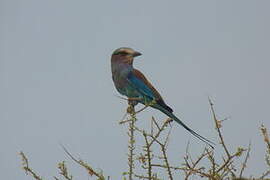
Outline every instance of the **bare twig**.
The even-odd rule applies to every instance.
[[[248,149],[246,154],[245,159],[242,165],[241,172],[240,170],[239,178],[242,178],[242,173],[243,175],[244,170],[247,166],[247,162],[250,155],[251,145],[251,143],[249,143]]]
[[[156,140],[160,135],[162,131],[166,128],[169,122],[171,122],[171,120],[169,117],[162,125],[160,128],[157,124],[158,130],[158,131],[154,137],[153,135],[154,139],[149,143],[150,147],[153,143],[155,138]],[[156,125],[157,123],[153,117],[153,120]]]
[[[269,175],[270,175],[270,170],[268,170],[262,174],[259,178],[260,180],[263,179]],[[269,180],[268,178],[267,180]]]
[[[151,180],[152,176],[152,169],[151,156],[151,152],[148,140],[146,133],[143,133],[143,134],[145,141],[145,145],[146,143],[145,148],[146,154],[148,165],[147,170],[148,168],[148,176],[150,180]]]
[[[66,165],[65,166],[65,161],[63,161],[64,162],[60,162],[58,165],[58,169],[61,171],[59,172],[65,179],[69,180],[72,180],[73,179],[72,175],[69,175]]]
[[[226,153],[228,158],[230,158],[231,155],[230,154],[225,144],[222,134],[220,129],[221,127],[220,123],[216,116],[214,109],[213,105],[214,107],[214,105],[209,97],[208,96],[208,100],[211,108],[212,113],[216,128],[217,131],[220,139],[221,141],[221,143]]]
[[[264,139],[265,142],[267,146],[268,153],[270,156],[270,144],[269,135],[267,130],[264,125],[261,125],[261,129]]]
[[[159,131],[161,130],[160,126],[159,125],[153,116],[152,117],[152,122],[155,124]]]
[[[212,177],[211,175],[203,172],[201,171],[205,168],[204,167],[196,168],[199,163],[202,160],[208,155],[208,153],[205,148],[204,150],[200,156],[198,157],[196,161],[193,161],[190,156],[189,153],[188,147],[187,145],[186,152],[186,156],[184,157],[185,163],[185,167],[183,168],[185,172],[186,176],[185,177],[186,180],[193,174],[197,174],[195,173],[202,175],[200,176],[208,177]],[[190,163],[189,161],[190,159]]]
[[[171,170],[168,159],[165,146],[164,144],[160,144],[163,155],[164,161],[167,168],[167,172],[170,180],[173,180],[173,178]]]
[[[269,135],[267,130],[263,124],[261,126],[261,131],[264,138],[264,142],[266,143],[266,149],[267,147],[265,158],[266,163],[270,169],[270,144]],[[260,178],[262,179],[268,176],[269,174],[270,176],[270,170],[268,170],[262,174]]]
[[[38,180],[42,180],[42,178],[36,173],[32,170],[33,169],[29,167],[28,159],[25,154],[21,151],[19,154],[21,156],[22,160],[22,164],[24,171],[25,169],[26,174],[30,174],[34,179]]]
[[[150,136],[153,140],[155,142],[160,145],[163,156],[163,159],[165,163],[165,166],[163,167],[166,167],[168,175],[170,180],[173,180],[173,178],[170,166],[167,155],[166,150],[166,140],[165,143],[161,143],[157,138],[156,136],[153,136],[149,134],[147,135]]]
[[[93,175],[99,178],[99,180],[105,180],[105,177],[101,174],[103,173],[98,173],[88,164],[82,160],[78,159],[77,159],[73,156],[72,155],[62,144],[60,144],[63,149],[70,158],[75,162],[87,170],[87,171],[90,176],[94,176]]]

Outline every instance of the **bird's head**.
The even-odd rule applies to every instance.
[[[141,53],[136,51],[131,48],[126,47],[122,47],[117,49],[113,52],[112,57],[112,59],[111,60],[115,62],[121,62],[126,63],[132,65],[133,63],[134,57],[136,57],[142,55]]]

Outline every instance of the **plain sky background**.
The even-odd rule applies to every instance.
[[[214,1],[188,0],[184,1],[140,0],[133,1],[125,0],[75,0],[0,0],[0,7],[0,161],[1,179],[13,180],[17,179],[24,180],[29,179],[21,169],[21,162],[17,152],[23,150],[29,157],[30,163],[39,174],[50,180],[57,172],[57,162],[66,160],[76,179],[88,179],[86,172],[72,162],[59,146],[59,142],[63,143],[74,155],[82,158],[114,179],[120,179],[122,173],[127,167],[126,159],[127,145],[126,126],[117,124],[125,113],[126,102],[116,97],[117,93],[111,80],[110,59],[112,51],[121,46],[129,46],[144,54],[135,61],[135,66],[143,72],[160,92],[165,100],[188,125],[206,137],[218,143],[207,99],[208,95],[213,99],[217,113],[220,118],[230,117],[223,125],[224,136],[232,152],[239,146],[247,146],[251,140],[252,149],[246,175],[259,175],[267,168],[264,162],[265,148],[259,128],[263,122],[269,130],[270,90],[270,1],[240,0]],[[186,145],[189,140],[193,155],[199,154],[205,145],[174,123],[169,149],[173,161],[180,164],[183,160]],[[156,110],[148,109],[138,116],[141,127],[146,128],[152,115],[162,120],[166,117]],[[221,148],[217,144],[216,153],[221,154]]]

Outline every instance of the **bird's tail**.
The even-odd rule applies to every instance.
[[[202,141],[208,145],[212,148],[214,149],[213,145],[214,145],[216,144],[211,141],[200,135],[191,129],[178,118],[171,112],[170,112],[167,110],[163,108],[159,108],[161,107],[157,108],[158,109],[164,113],[172,119],[182,126],[193,135],[197,138]]]

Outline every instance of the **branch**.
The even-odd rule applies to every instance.
[[[93,175],[99,178],[99,180],[105,180],[105,178],[101,173],[97,173],[92,167],[82,160],[78,159],[77,159],[70,153],[69,152],[62,144],[60,144],[63,149],[68,156],[75,162],[87,170],[87,171],[90,176],[94,176]]]
[[[21,156],[22,160],[22,164],[23,168],[28,176],[29,173],[34,179],[38,180],[42,180],[42,178],[38,175],[30,168],[28,163],[28,159],[25,154],[21,151],[19,154]]]
[[[146,155],[148,164],[148,176],[150,180],[152,177],[152,169],[151,156],[151,152],[149,143],[147,137],[146,133],[143,133],[143,134],[145,141],[146,145],[145,146]]]
[[[72,175],[69,175],[67,169],[66,164],[65,166],[65,161],[62,162],[61,161],[58,165],[58,169],[61,171],[59,172],[65,179],[69,180],[72,180],[73,179]],[[57,179],[56,176],[55,179]]]
[[[228,158],[230,158],[231,155],[230,154],[225,144],[220,128],[221,128],[221,121],[217,119],[213,106],[214,105],[209,97],[208,96],[209,104],[210,104],[212,113],[216,128],[217,131],[220,139],[221,141],[221,143],[226,153]]]
[[[130,102],[127,111],[127,113],[130,115],[129,130],[128,134],[129,138],[128,148],[129,150],[128,159],[129,173],[128,171],[129,176],[129,180],[132,180],[134,165],[134,159],[135,141],[134,134],[135,130],[136,112],[135,113],[134,104],[133,106]]]
[[[242,178],[242,173],[243,175],[244,170],[247,166],[247,162],[250,155],[251,145],[251,144],[250,142],[248,148],[245,159],[242,165],[241,172],[240,170],[239,178]]]

